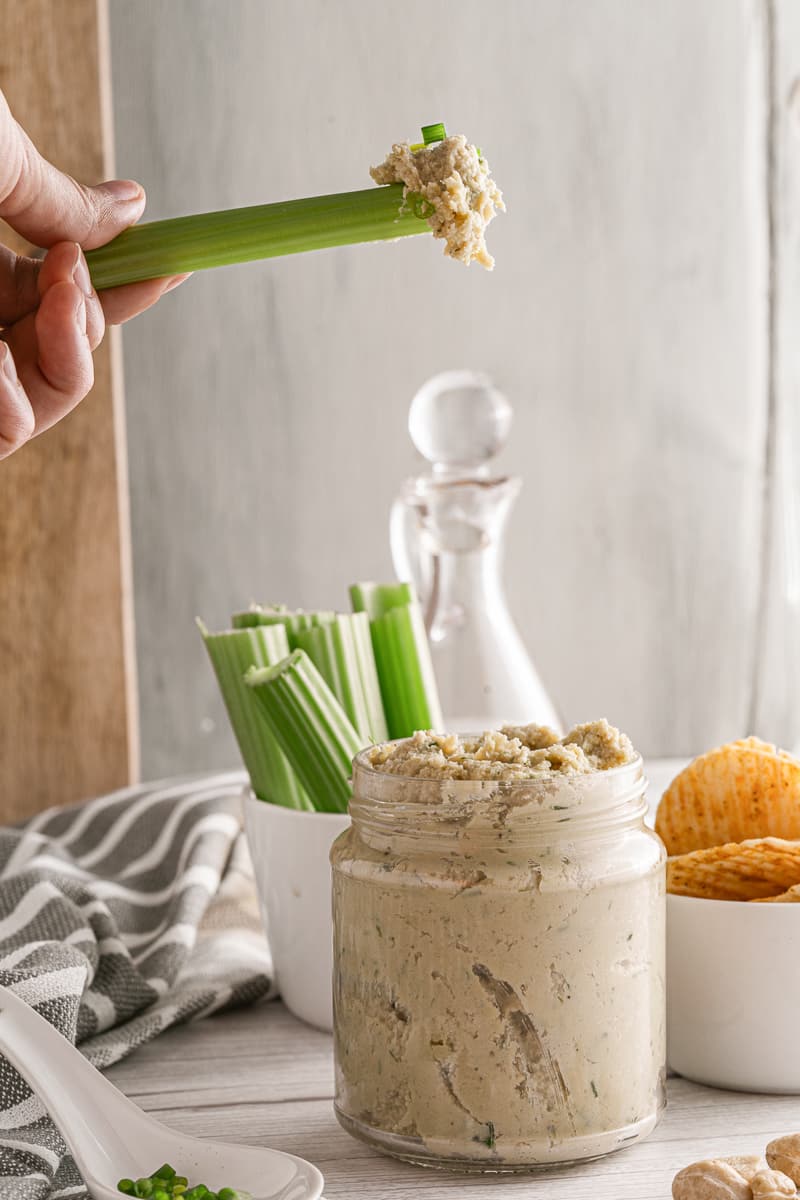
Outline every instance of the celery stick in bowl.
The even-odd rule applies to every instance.
[[[245,682],[253,691],[261,705],[275,737],[317,811],[346,812],[351,794],[352,759],[370,743],[356,731],[338,701],[305,651],[298,649],[274,666],[260,669],[253,667],[245,674]]]
[[[344,245],[396,239],[430,233],[445,241],[445,254],[468,264],[475,260],[490,269],[494,264],[485,246],[485,230],[495,213],[505,207],[482,152],[462,135],[448,137],[442,123],[423,127],[423,143],[396,142],[386,160],[369,172],[379,187],[257,206],[171,218],[130,227],[106,245],[87,252],[86,257],[94,287],[99,290],[147,279]]]
[[[285,628],[281,625],[246,628],[211,633],[198,618],[197,623],[218,682],[234,734],[251,781],[253,791],[259,799],[301,810],[311,810],[313,806],[284,754],[251,690],[244,683],[245,672],[251,668],[262,668],[281,661],[290,652]]]
[[[232,620],[234,627],[250,627],[261,624],[267,626],[284,625],[290,650],[303,649],[320,672],[357,730],[366,740],[377,743],[387,740],[388,732],[367,613],[338,613],[326,610],[311,612],[289,609],[282,605],[262,607],[254,605],[247,611],[234,614]]]
[[[411,737],[418,730],[442,730],[443,719],[431,657],[421,609],[414,587],[409,583],[381,584],[365,582],[350,587],[353,610],[366,613],[369,618],[371,635],[390,739]]]

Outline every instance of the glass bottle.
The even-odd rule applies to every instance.
[[[665,1024],[665,852],[657,836],[644,826],[646,784],[641,759],[603,772],[544,775],[527,781],[475,781],[387,775],[374,767],[368,750],[355,758],[351,826],[333,845],[335,1111],[344,1129],[378,1150],[419,1164],[479,1172],[514,1172],[601,1156],[644,1138],[655,1126],[664,1102]]]
[[[449,371],[431,378],[417,391],[410,408],[408,427],[413,444],[430,465],[427,472],[407,480],[391,511],[390,538],[394,567],[399,579],[414,581],[420,595],[447,729],[459,732],[473,732],[507,723],[521,724],[534,722],[559,729],[561,724],[511,616],[505,598],[501,572],[503,540],[508,515],[522,483],[517,477],[491,474],[491,461],[506,443],[512,419],[511,405],[486,376],[472,371]]]

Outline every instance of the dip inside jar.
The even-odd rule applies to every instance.
[[[651,1132],[663,1102],[664,1040],[664,852],[659,839],[643,826],[645,785],[641,761],[626,737],[605,722],[594,722],[561,738],[534,725],[467,737],[426,735],[365,750],[355,761],[351,828],[334,844],[334,1007],[337,1116],[347,1130],[384,1151],[419,1163],[482,1171],[515,1171],[606,1154]]]

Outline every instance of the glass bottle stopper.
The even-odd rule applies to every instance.
[[[410,437],[419,453],[431,464],[434,475],[467,478],[481,478],[487,475],[490,462],[504,446],[509,433],[513,414],[510,403],[485,374],[466,370],[442,372],[426,381],[415,395],[410,407],[408,425]]]

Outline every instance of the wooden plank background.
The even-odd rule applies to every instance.
[[[772,250],[769,303],[770,358],[768,388],[771,435],[767,449],[765,481],[768,504],[765,569],[762,578],[761,623],[756,649],[756,685],[753,696],[753,725],[765,730],[782,729],[790,745],[800,746],[800,7],[791,0],[770,0],[768,8],[768,49],[770,70],[768,171],[769,175],[769,230]]]
[[[136,770],[137,761],[126,488],[119,346],[113,333],[95,355],[96,382],[92,394],[69,418],[0,465],[0,821],[10,821],[51,804],[72,802],[124,784]],[[107,15],[104,0],[76,0],[56,6],[48,0],[0,1],[0,82],[14,113],[46,156],[84,182],[96,182],[113,175],[107,69]]]
[[[651,754],[685,754],[752,729],[790,745],[796,737],[797,669],[788,683],[784,655],[787,611],[775,557],[773,469],[776,405],[797,397],[789,313],[797,313],[796,253],[792,265],[795,305],[777,309],[784,360],[775,366],[771,255],[797,238],[797,215],[779,236],[770,232],[777,153],[789,148],[788,114],[774,119],[773,87],[788,88],[791,51],[771,43],[772,0],[674,0],[651,6],[632,0],[510,0],[374,5],[365,0],[230,0],[224,21],[213,0],[110,0],[119,168],[146,183],[151,217],[360,187],[391,142],[440,117],[484,146],[510,207],[492,228],[493,275],[447,262],[427,240],[325,253],[200,275],[126,330],[128,425],[144,765],[148,775],[233,761],[234,750],[192,620],[197,612],[214,624],[252,597],[316,607],[342,604],[351,580],[390,574],[386,517],[400,480],[416,466],[404,426],[413,391],[435,370],[469,365],[489,371],[516,407],[514,438],[500,464],[525,478],[510,532],[507,567],[512,606],[543,675],[569,721],[606,713]],[[791,0],[775,0],[782,20],[793,20]]]

